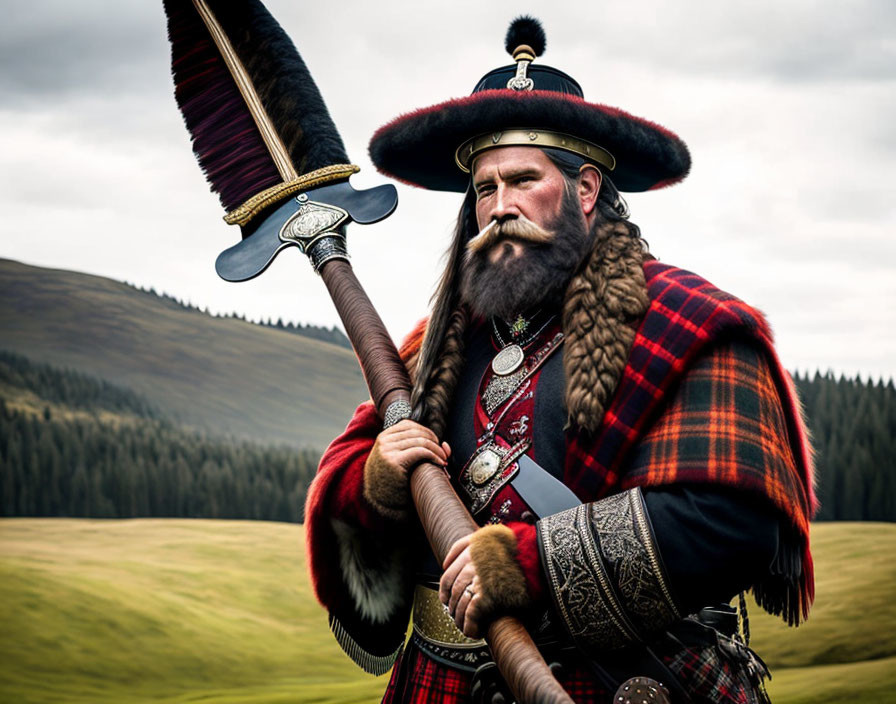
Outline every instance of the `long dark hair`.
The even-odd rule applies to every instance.
[[[598,221],[611,222],[625,222],[633,237],[640,237],[640,228],[629,220],[630,211],[626,202],[610,178],[603,170],[599,169],[601,173],[601,184],[598,196],[597,206],[598,210]],[[582,166],[588,163],[585,159],[575,154],[558,149],[544,147],[543,151],[548,158],[561,172],[565,176],[568,187],[573,187],[577,182]],[[598,222],[597,226],[604,223]]]
[[[446,253],[446,266],[431,300],[432,309],[418,360],[412,397],[412,419],[430,428],[439,437],[443,436],[449,406],[462,366],[464,347],[464,338],[469,320],[469,312],[459,301],[459,279],[466,243],[477,231],[475,208],[476,196],[471,184],[465,194],[457,220],[453,239]]]

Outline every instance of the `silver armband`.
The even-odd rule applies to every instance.
[[[561,618],[576,644],[586,649],[615,649],[646,638],[650,634],[681,618],[672,598],[649,523],[640,489],[635,489],[543,518],[538,525],[538,535],[549,587]]]

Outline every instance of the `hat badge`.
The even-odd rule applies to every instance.
[[[534,87],[534,80],[527,75],[529,64],[544,52],[546,44],[546,40],[543,28],[537,20],[528,16],[520,16],[511,23],[505,38],[505,49],[517,63],[515,75],[508,80],[506,87],[511,90],[518,91],[531,91]]]
[[[535,57],[533,50],[530,46],[523,44],[516,48],[512,55],[517,64],[516,75],[509,79],[507,83],[507,88],[516,91],[531,91],[534,87],[534,83],[533,79],[527,76],[528,67]]]

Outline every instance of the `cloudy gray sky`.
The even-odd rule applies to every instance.
[[[587,99],[615,106],[666,125],[690,144],[693,169],[685,183],[660,192],[630,196],[632,213],[658,258],[699,273],[766,312],[776,333],[780,355],[787,368],[896,376],[896,198],[896,3],[886,0],[833,3],[791,1],[581,3],[467,2],[445,3],[269,0],[268,6],[297,44],[324,94],[352,157],[363,169],[352,181],[359,188],[383,183],[365,154],[373,130],[402,112],[468,93],[483,72],[508,62],[502,40],[508,21],[523,11],[541,17],[549,39],[544,62],[571,73],[582,84]],[[218,253],[238,239],[196,165],[172,93],[162,2],[39,1],[10,3],[0,30],[0,192],[0,256],[39,265],[79,270],[153,287],[212,310],[330,325],[338,321],[321,283],[297,251],[286,251],[261,278],[243,284],[219,281],[212,266]],[[349,230],[355,270],[396,339],[424,314],[460,197],[399,186],[399,211],[383,223]]]

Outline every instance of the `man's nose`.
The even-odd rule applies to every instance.
[[[496,189],[493,209],[490,215],[490,219],[500,221],[518,217],[520,214],[516,201],[511,191],[501,186]]]

